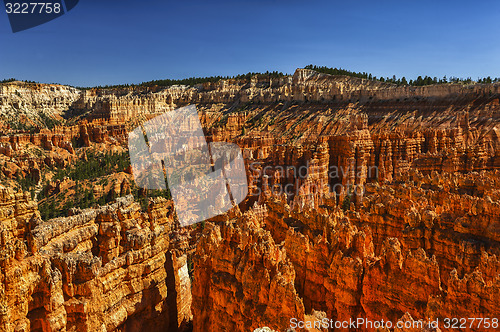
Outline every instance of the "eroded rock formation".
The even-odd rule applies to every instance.
[[[39,124],[43,124],[49,119],[62,119],[62,115],[78,100],[81,92],[77,89],[65,86],[53,84],[40,84],[15,82],[0,84],[0,113],[1,129],[7,129],[11,126],[15,129],[20,126],[23,128],[32,125]]]
[[[36,210],[36,205],[25,195],[2,189],[2,272],[1,293],[2,309],[0,321],[2,331],[137,331],[145,329],[153,331],[175,329],[191,319],[190,303],[186,294],[190,295],[190,284],[185,257],[171,254],[170,239],[174,232],[173,209],[170,203],[160,200],[153,201],[148,214],[141,213],[138,205],[131,196],[117,199],[117,203],[95,210],[74,211],[73,216],[42,222]]]
[[[474,317],[499,318],[500,190],[499,84],[469,85],[449,84],[421,87],[400,87],[373,81],[320,74],[300,69],[294,75],[280,78],[255,77],[248,80],[228,80],[189,87],[72,90],[57,86],[30,86],[12,84],[2,90],[3,111],[18,99],[26,110],[88,115],[76,125],[64,125],[34,133],[6,131],[0,138],[0,175],[6,184],[29,174],[37,183],[54,168],[67,167],[93,149],[108,150],[126,146],[127,132],[143,121],[180,106],[196,103],[208,141],[229,141],[239,144],[246,163],[250,194],[239,207],[198,226],[177,228],[172,201],[153,199],[145,211],[128,195],[106,206],[84,210],[72,209],[67,217],[41,221],[35,196],[5,188],[0,189],[1,268],[0,327],[7,331],[138,331],[142,330],[251,331],[266,326],[275,331],[286,331],[292,318],[312,322],[325,318],[341,321],[352,318],[412,322]],[[127,194],[129,169],[114,186],[115,195]],[[428,331],[440,329],[425,325],[421,328],[392,327],[383,331]],[[72,181],[64,178],[49,184],[56,191]],[[372,330],[364,326],[350,330]],[[471,330],[485,330],[475,324]]]

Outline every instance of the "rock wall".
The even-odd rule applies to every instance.
[[[208,226],[197,246],[195,261],[193,293],[193,331],[217,331],[224,330],[247,331],[266,325],[285,330],[289,325],[289,317],[304,317],[304,308],[302,302],[294,288],[295,273],[283,250],[277,247],[269,233],[258,226],[258,221],[250,215],[245,215],[235,224],[225,223],[220,226]]]
[[[183,321],[190,320],[190,302],[185,301],[190,285],[185,259],[171,254],[170,237],[174,234],[173,208],[170,202],[158,198],[151,203],[148,214],[141,213],[138,204],[134,202],[131,196],[117,199],[117,203],[97,209],[73,210],[73,216],[42,221],[39,216],[35,205],[27,196],[2,188],[1,193],[2,216],[1,229],[2,246],[0,296],[1,305],[0,326],[3,331],[141,331],[145,329],[149,331],[177,330]]]
[[[190,104],[208,105],[217,104],[225,104],[237,109],[246,104],[258,104],[273,105],[279,103],[299,103],[308,102],[338,106],[346,105],[350,102],[359,103],[374,110],[387,106],[387,101],[405,107],[409,104],[417,104],[424,100],[431,101],[433,107],[449,107],[454,101],[463,104],[465,100],[474,101],[480,98],[488,98],[500,94],[500,84],[443,84],[418,87],[406,86],[402,87],[386,83],[344,76],[335,76],[319,73],[306,69],[297,69],[293,76],[277,78],[255,76],[248,80],[229,79],[213,83],[200,84],[194,87],[174,86],[162,89],[144,89],[103,90],[96,92],[86,92],[75,105],[78,108],[92,109],[91,118],[105,118],[112,122],[131,120],[138,117],[147,117]]]
[[[15,127],[20,124],[27,125],[43,124],[47,118],[58,119],[79,99],[80,90],[66,86],[51,84],[38,84],[18,82],[0,84],[0,118],[4,124],[9,124]]]

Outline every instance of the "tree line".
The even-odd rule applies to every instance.
[[[16,81],[18,81],[26,83],[38,83],[34,81],[24,80],[18,80],[14,78],[9,78],[7,79],[0,80],[0,84],[3,83],[8,83]]]
[[[177,85],[194,86],[199,84],[208,83],[214,83],[218,82],[222,80],[227,80],[232,79],[249,81],[252,76],[275,78],[283,77],[288,75],[278,71],[273,71],[271,72],[267,71],[263,73],[255,72],[250,72],[245,74],[241,74],[232,76],[219,76],[197,77],[193,77],[182,79],[167,79],[155,80],[144,82],[137,84],[106,85],[102,86],[88,87],[77,87],[80,89],[107,89],[124,88],[147,87],[164,87]]]
[[[410,86],[421,86],[437,84],[455,83],[468,84],[473,83],[474,81],[469,77],[465,79],[456,77],[447,78],[447,75],[439,79],[437,77],[423,76],[419,76],[415,79],[408,80],[404,76],[399,78],[394,75],[391,77],[378,77],[366,72],[356,72],[347,70],[340,68],[332,68],[324,66],[311,65],[304,66],[304,69],[310,69],[322,73],[333,75],[340,75],[354,77],[376,81],[391,83],[401,86],[409,85]],[[485,78],[478,78],[475,82],[480,83],[493,83],[500,82],[500,78],[492,78],[489,76]]]
[[[396,74],[391,77],[376,76],[366,72],[357,72],[339,68],[333,68],[325,66],[319,66],[310,64],[304,67],[304,69],[310,69],[315,71],[332,75],[340,75],[390,83],[398,85],[420,86],[436,84],[456,83],[467,84],[476,82],[484,84],[500,82],[500,77],[493,78],[490,76],[483,78],[478,78],[474,81],[471,77],[466,78],[450,77],[445,76],[441,78],[427,76],[419,76],[415,79],[408,80],[406,77],[396,77]],[[267,71],[263,73],[257,72],[252,72],[231,76],[220,76],[192,77],[181,79],[167,79],[153,80],[136,84],[102,85],[91,87],[75,87],[82,90],[95,89],[116,89],[145,87],[165,87],[177,85],[194,86],[205,83],[215,83],[224,80],[234,79],[239,80],[249,81],[251,77],[256,76],[260,78],[279,78],[289,75],[278,71]],[[38,83],[34,81],[20,80],[13,78],[9,78],[0,81],[0,83],[6,83],[15,81],[19,81],[27,83]]]

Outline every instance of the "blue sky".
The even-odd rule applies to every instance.
[[[405,76],[409,79],[421,75],[470,77],[474,78],[486,76],[500,77],[500,1],[423,1],[343,1],[249,0],[213,1],[117,0],[80,0],[78,6],[60,18],[26,31],[12,34],[5,11],[0,12],[0,79],[12,77],[49,83],[54,82],[79,86],[131,83],[167,78],[177,79],[194,76],[231,75],[249,72],[280,71],[292,74],[296,68],[311,64],[369,72],[377,76]]]

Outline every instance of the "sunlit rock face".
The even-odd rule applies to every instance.
[[[116,203],[101,208],[76,211],[73,216],[45,221],[40,220],[35,204],[26,196],[2,188],[2,207],[5,212],[2,222],[2,305],[4,309],[0,320],[3,331],[138,331],[146,328],[153,331],[176,329],[191,320],[190,281],[187,271],[186,258],[173,253],[170,241],[173,226],[172,205],[167,201],[157,200],[152,203],[148,214],[143,214],[131,196],[119,198]]]
[[[0,84],[0,129],[20,129],[28,127],[32,125],[40,125],[45,124],[50,121],[61,120],[65,113],[74,106],[79,99],[81,94],[80,90],[71,87],[53,84],[30,84],[16,81],[14,82]]]
[[[465,317],[495,318],[499,316],[500,194],[499,85],[444,85],[420,87],[398,87],[380,82],[321,74],[308,70],[297,70],[293,76],[277,78],[255,77],[249,80],[227,80],[190,87],[107,89],[79,90],[60,86],[13,83],[1,85],[2,115],[21,108],[34,123],[45,118],[42,114],[68,117],[57,126],[32,132],[15,128],[12,119],[5,118],[0,143],[0,247],[0,330],[11,331],[285,331],[296,321],[312,324],[325,318],[340,322],[354,318],[397,322],[440,321],[444,331],[444,318]],[[40,218],[38,194],[16,188],[15,182],[30,176],[54,194],[76,185],[74,179],[52,179],[53,169],[70,167],[93,151],[126,151],[128,133],[138,125],[164,112],[195,103],[208,142],[235,142],[243,152],[250,191],[245,201],[226,213],[190,227],[179,227],[172,201],[156,197],[143,207],[128,193],[134,181],[130,169],[116,170],[111,187],[115,198],[108,205],[81,210],[77,205],[64,217],[48,220]],[[414,328],[393,328],[389,331],[438,330],[431,325]],[[362,325],[351,331],[374,330]],[[95,194],[106,187],[95,183]],[[481,326],[473,325],[471,330],[482,331]]]

